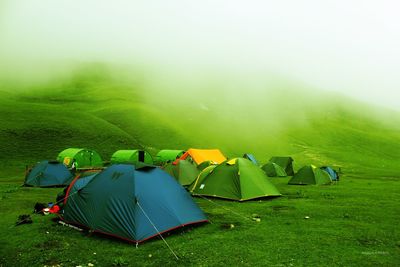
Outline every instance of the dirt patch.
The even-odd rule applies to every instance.
[[[363,238],[358,238],[357,240],[360,245],[367,247],[381,245],[382,243],[382,241],[378,239],[366,237],[361,237]]]
[[[296,191],[298,192],[294,193],[287,194],[287,198],[290,199],[296,199],[305,198],[309,198],[309,197],[305,192],[301,191]]]
[[[53,249],[62,248],[62,243],[60,241],[56,240],[48,240],[41,243],[39,243],[36,245],[34,246],[36,247],[43,250],[49,250]]]
[[[275,212],[286,211],[292,210],[296,209],[292,206],[278,205],[273,205],[275,206],[271,206],[271,209]]]

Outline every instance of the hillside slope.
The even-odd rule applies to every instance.
[[[0,159],[3,169],[20,169],[26,164],[30,164],[43,159],[55,158],[59,151],[67,147],[88,147],[97,150],[107,161],[116,149],[148,148],[154,155],[158,149],[169,148],[177,148],[184,149],[189,147],[220,148],[230,157],[237,156],[247,152],[255,154],[259,161],[264,162],[272,155],[292,155],[296,161],[296,168],[305,163],[328,164],[340,167],[345,172],[361,172],[367,175],[400,176],[400,126],[400,114],[388,114],[392,120],[383,119],[387,113],[377,114],[365,111],[374,109],[347,99],[341,99],[332,103],[332,97],[328,98],[305,91],[291,91],[291,97],[297,100],[285,104],[286,92],[269,96],[268,100],[259,101],[260,96],[251,96],[240,101],[231,101],[219,95],[196,95],[190,101],[179,99],[175,101],[167,101],[161,97],[150,100],[143,95],[146,88],[139,84],[118,82],[102,72],[88,75],[79,75],[57,83],[50,83],[14,93],[10,93],[13,88],[2,87],[0,105]]]

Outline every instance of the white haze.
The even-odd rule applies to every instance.
[[[231,81],[249,85],[245,90],[269,90],[261,85],[267,76],[274,75],[319,89],[337,91],[361,100],[393,108],[400,109],[398,104],[400,84],[399,72],[400,68],[400,2],[384,0],[323,1],[313,0],[253,1],[216,0],[198,1],[177,0],[161,1],[129,1],[71,0],[67,1],[41,0],[3,0],[0,4],[0,73],[18,73],[24,77],[32,74],[45,76],[67,63],[86,61],[100,61],[137,66],[153,71],[155,80],[159,82],[179,80],[188,81],[215,79],[219,76]]]

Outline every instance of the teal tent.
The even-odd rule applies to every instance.
[[[24,185],[29,186],[45,187],[58,186],[64,186],[69,185],[73,178],[73,174],[67,169],[65,165],[57,161],[49,161],[45,160],[35,165],[27,174],[25,178]]]
[[[69,195],[77,193],[80,190],[88,184],[98,173],[94,173],[83,177],[76,177],[74,181],[73,181],[71,185],[67,190]],[[66,197],[65,199],[64,198],[65,202],[67,201]]]
[[[245,153],[243,156],[243,158],[245,158],[249,160],[254,164],[258,166],[259,165],[258,162],[253,154]]]
[[[332,168],[328,166],[323,166],[319,168],[325,171],[329,174],[332,181],[338,181],[339,179],[339,175],[337,171]]]
[[[117,164],[112,166],[83,182],[76,188],[73,182],[68,189],[61,217],[65,222],[83,226],[93,231],[102,233],[129,241],[139,243],[165,232],[184,226],[207,221],[206,217],[184,188],[171,176],[159,168],[152,166],[138,166],[127,164]],[[74,181],[78,182],[79,178]]]

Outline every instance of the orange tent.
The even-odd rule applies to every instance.
[[[210,161],[214,164],[219,164],[228,159],[222,154],[222,152],[218,149],[188,149],[181,157],[177,159],[174,163],[175,164],[180,160],[184,160],[188,158],[189,157],[198,165],[206,161]]]

